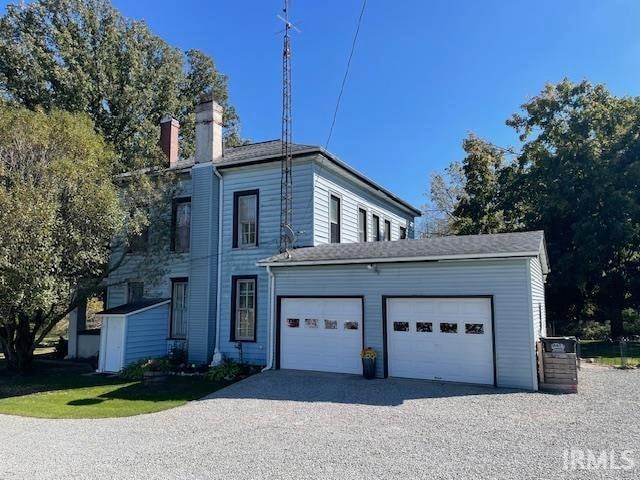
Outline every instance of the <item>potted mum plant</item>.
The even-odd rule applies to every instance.
[[[363,367],[363,374],[364,378],[369,379],[375,378],[375,369],[376,357],[377,355],[375,350],[370,347],[365,347],[361,352],[361,356]]]

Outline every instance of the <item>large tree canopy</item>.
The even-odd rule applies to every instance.
[[[141,175],[130,178],[125,185],[118,185],[114,173],[114,153],[105,141],[95,132],[93,124],[86,115],[54,111],[48,114],[0,105],[0,348],[12,369],[23,370],[29,369],[34,348],[61,319],[82,302],[99,291],[106,276],[124,260],[125,256],[111,257],[112,248],[125,253],[129,239],[149,225],[149,209],[155,210],[159,225],[167,215],[161,208],[170,190],[163,190],[159,175]],[[158,244],[167,243],[156,234]]]
[[[519,132],[523,147],[512,162],[503,163],[503,149],[493,147],[490,143],[471,138],[465,141],[463,190],[452,212],[453,233],[481,233],[541,229],[545,231],[552,268],[547,291],[549,314],[558,325],[576,324],[586,319],[611,322],[612,335],[618,336],[624,333],[622,313],[626,307],[637,310],[640,306],[640,98],[613,97],[605,87],[584,82],[575,84],[566,80],[556,85],[549,85],[538,95],[522,106],[522,113],[514,114],[507,123]]]
[[[0,94],[30,109],[42,108],[46,110],[57,109],[88,114],[99,131],[125,160],[125,169],[135,168],[153,158],[159,135],[159,121],[166,114],[175,116],[182,123],[181,156],[186,158],[192,155],[194,147],[194,105],[202,94],[212,94],[225,109],[226,140],[228,144],[238,144],[238,116],[228,101],[227,78],[217,71],[211,58],[195,49],[184,54],[151,32],[145,23],[124,18],[107,0],[37,0],[28,4],[8,5],[6,15],[0,19]]]

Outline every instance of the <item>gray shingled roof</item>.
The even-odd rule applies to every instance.
[[[216,164],[217,168],[229,168],[257,162],[266,162],[281,157],[282,151],[282,144],[280,140],[272,140],[263,142],[255,143],[224,149],[223,156]],[[379,191],[417,216],[421,215],[421,211],[396,195],[375,182],[320,146],[301,144],[292,144],[292,154],[321,154],[327,158],[336,165],[346,170],[374,189]],[[180,160],[171,170],[179,172],[188,172],[194,163],[193,157],[188,159]]]
[[[382,262],[417,259],[430,260],[453,258],[470,259],[515,256],[541,256],[544,270],[548,268],[544,243],[544,233],[540,231],[527,232],[458,236],[436,237],[426,239],[355,243],[330,244],[296,249],[259,261],[261,265],[269,264],[273,265],[316,264]]]
[[[279,140],[272,140],[263,142],[255,143],[224,149],[223,156],[220,165],[240,163],[247,161],[254,161],[257,159],[277,156],[281,156],[282,152],[282,142]],[[304,151],[318,149],[320,148],[312,145],[298,144],[294,143],[292,146],[292,155]]]
[[[146,308],[169,301],[171,299],[165,298],[144,298],[137,301],[113,307],[97,313],[96,315],[127,315]]]

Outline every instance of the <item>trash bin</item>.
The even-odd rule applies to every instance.
[[[541,337],[545,352],[554,353],[576,353],[577,337]]]

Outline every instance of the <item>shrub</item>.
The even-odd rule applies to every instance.
[[[234,380],[242,373],[242,369],[241,365],[237,363],[230,359],[227,359],[221,364],[211,368],[206,374],[205,378],[209,380],[216,381],[227,380],[229,381]]]
[[[581,327],[580,331],[578,335],[581,339],[590,340],[601,340],[608,337],[610,333],[610,326],[609,322],[601,323],[591,320],[584,323]]]
[[[144,372],[166,372],[170,371],[170,366],[168,358],[145,358],[132,363],[123,368],[118,375],[123,378],[131,380],[140,380],[144,377]]]
[[[170,349],[169,356],[169,361],[172,365],[177,366],[181,366],[186,364],[188,359],[188,352],[183,346],[176,344]]]

